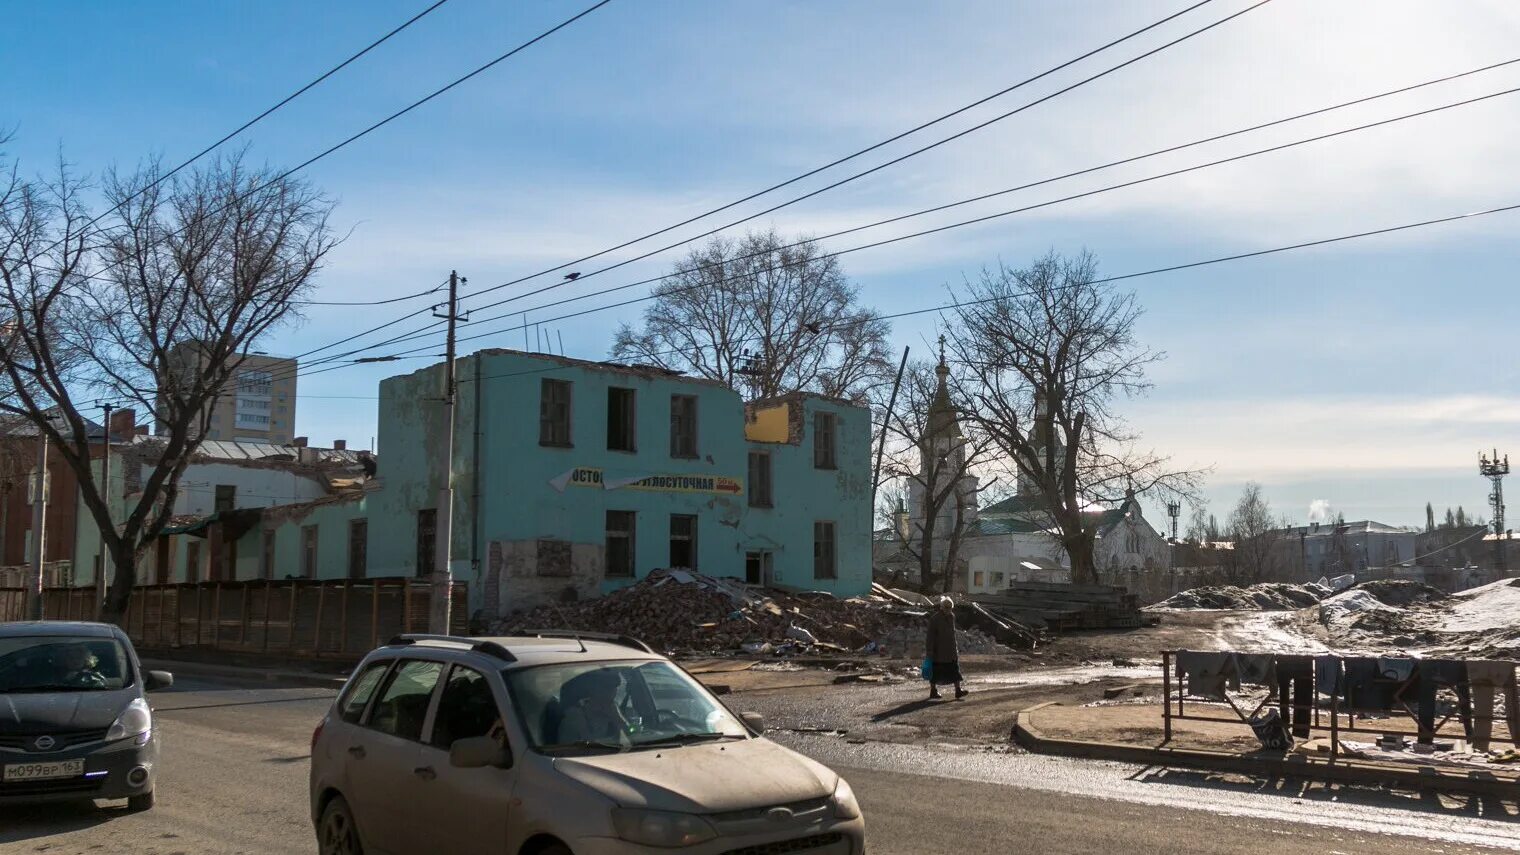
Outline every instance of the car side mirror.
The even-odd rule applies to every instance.
[[[153,670],[155,671],[146,671],[144,679],[144,689],[147,691],[155,691],[172,687],[174,683],[173,675],[169,672]]]
[[[479,768],[486,767],[509,768],[512,764],[511,752],[491,736],[481,736],[455,740],[450,747],[449,757],[451,766],[462,768]]]
[[[743,712],[740,716],[744,723],[753,731],[758,734],[765,732],[765,724],[763,715],[756,712]]]

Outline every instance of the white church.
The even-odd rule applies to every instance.
[[[966,521],[956,559],[954,589],[971,593],[994,593],[1017,581],[1071,582],[1070,561],[1036,487],[1021,472],[1014,496],[980,508],[980,484],[977,475],[965,473],[939,510],[935,524],[934,561],[941,566],[948,556],[950,535],[959,516]],[[925,433],[918,443],[920,460],[918,476],[909,480],[907,507],[899,506],[893,527],[877,533],[873,554],[879,578],[907,585],[917,584],[920,564],[902,543],[915,541],[925,524],[928,488],[943,492],[943,479],[965,471],[966,444],[957,409],[951,400],[942,341],[936,391],[925,420]],[[1093,510],[1097,528],[1095,551],[1100,577],[1106,583],[1132,586],[1141,575],[1167,568],[1170,544],[1144,517],[1141,504],[1132,495],[1115,508]]]

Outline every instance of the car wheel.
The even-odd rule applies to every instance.
[[[538,850],[534,855],[573,855],[570,849],[563,844],[555,843]]]
[[[352,813],[345,800],[340,796],[335,796],[324,809],[318,827],[319,855],[362,855],[363,849]]]
[[[146,793],[129,797],[127,807],[130,812],[141,812],[149,810],[153,808],[155,803],[155,795],[152,790]]]

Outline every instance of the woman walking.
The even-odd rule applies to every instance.
[[[947,595],[938,600],[936,609],[929,615],[926,642],[926,657],[930,662],[930,699],[940,699],[939,685],[954,684],[956,699],[962,698],[969,693],[962,686],[962,677],[958,662],[958,652],[956,642],[956,627],[952,601]]]

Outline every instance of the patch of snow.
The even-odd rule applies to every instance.
[[[1443,632],[1473,632],[1515,627],[1520,620],[1520,587],[1516,584],[1518,580],[1509,579],[1456,594],[1446,614],[1441,616],[1436,629]]]

